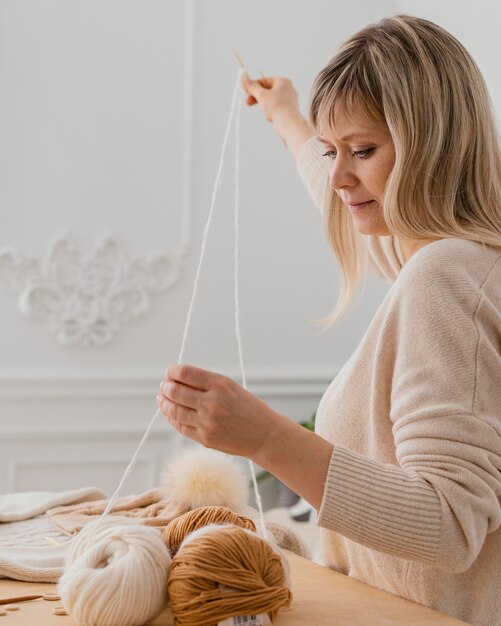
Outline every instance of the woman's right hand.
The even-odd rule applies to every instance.
[[[241,84],[248,95],[247,103],[250,107],[258,103],[267,121],[273,124],[274,129],[283,140],[296,158],[305,142],[313,136],[313,131],[299,110],[298,95],[291,81],[283,77],[264,77],[257,80],[251,80],[245,73]]]
[[[245,73],[241,84],[248,95],[247,103],[250,107],[258,103],[268,122],[273,123],[277,117],[281,114],[299,113],[298,95],[292,83],[289,79],[282,77],[268,77],[255,80],[250,79]]]

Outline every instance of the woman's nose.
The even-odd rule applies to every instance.
[[[347,186],[352,186],[356,184],[357,179],[349,164],[347,158],[338,154],[335,159],[332,159],[329,165],[329,182],[332,189],[337,190]]]

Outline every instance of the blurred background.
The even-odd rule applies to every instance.
[[[451,31],[470,50],[486,77],[495,104],[501,102],[501,79],[497,71],[501,7],[494,1],[302,0],[0,0],[0,491],[64,490],[93,484],[111,493],[156,409],[154,399],[167,365],[177,361],[238,66],[231,50],[237,49],[250,74],[286,75],[295,82],[305,112],[312,78],[346,37],[369,23],[391,14],[407,13],[430,19]],[[338,273],[323,234],[322,219],[299,179],[294,161],[257,108],[243,107],[241,125],[241,322],[248,387],[277,410],[300,422],[309,420],[323,392],[357,345],[388,286],[372,277],[362,298],[341,323],[323,335],[316,321],[331,312],[338,289]],[[185,361],[239,378],[233,315],[233,146],[230,142],[201,276],[200,289],[186,346]],[[180,439],[160,416],[123,493],[140,492],[155,485],[163,463],[180,449]]]

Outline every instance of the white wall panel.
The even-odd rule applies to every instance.
[[[50,482],[63,489],[77,477],[111,487],[156,408],[153,399],[166,366],[177,359],[237,69],[231,50],[236,47],[253,77],[259,73],[290,75],[296,84],[304,110],[313,76],[343,39],[366,24],[390,13],[409,12],[434,19],[451,29],[481,56],[480,62],[492,80],[491,91],[497,95],[501,84],[494,70],[497,10],[494,2],[475,3],[475,12],[466,2],[442,3],[382,0],[353,2],[268,0],[86,0],[2,0],[0,10],[0,249],[9,248],[26,257],[41,259],[57,236],[70,236],[88,253],[104,232],[120,241],[130,258],[147,256],[150,251],[178,256],[181,271],[173,288],[156,296],[142,316],[125,324],[109,343],[100,347],[60,346],[46,324],[25,319],[19,311],[17,289],[0,288],[0,487],[28,489]],[[249,372],[249,386],[276,409],[300,421],[312,414],[325,387],[354,349],[388,287],[372,278],[359,304],[335,328],[322,335],[314,321],[326,315],[334,305],[339,280],[322,231],[322,221],[297,176],[295,164],[257,109],[243,108],[241,131],[241,319],[245,362]],[[223,175],[184,360],[238,377],[233,312],[232,148]],[[160,462],[180,445],[161,420],[128,489],[149,487]]]
[[[6,489],[11,492],[26,491],[45,491],[49,487],[55,491],[62,490],[69,490],[90,485],[99,485],[109,493],[113,492],[120,480],[129,459],[124,456],[110,458],[104,462],[92,454],[88,456],[80,458],[73,456],[69,459],[59,459],[55,458],[38,461],[28,459],[12,461],[9,470],[9,481]],[[128,481],[127,488],[127,493],[139,493],[143,491],[146,485],[155,485],[153,478],[155,474],[153,461],[138,460],[134,468],[134,473]]]

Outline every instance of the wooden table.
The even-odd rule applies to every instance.
[[[326,568],[319,566],[292,553],[287,553],[291,566],[293,601],[292,606],[287,609],[281,609],[273,626],[404,626],[460,626],[466,623],[359,582]],[[0,618],[0,626],[72,626],[76,624],[69,616],[55,616],[51,610],[62,603],[38,599],[19,604],[20,610]],[[22,595],[37,594],[55,590],[55,585],[36,583],[24,583],[16,581],[0,579],[0,598]],[[173,626],[173,620],[168,608],[150,625],[161,626]]]

